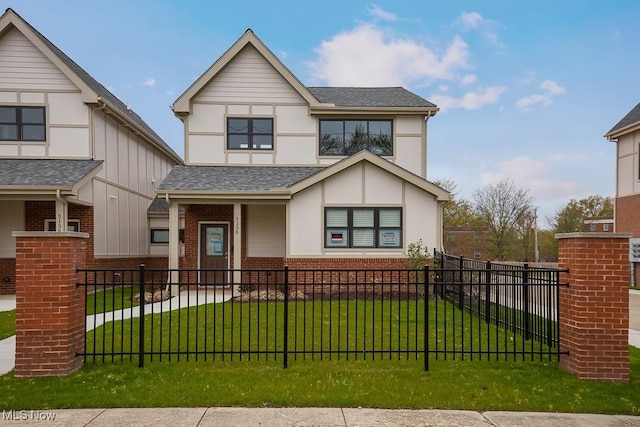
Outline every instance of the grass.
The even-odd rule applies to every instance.
[[[15,335],[15,315],[16,311],[12,310],[10,311],[4,311],[0,312],[0,339],[2,339]]]
[[[630,348],[631,381],[625,385],[580,380],[560,369],[556,363],[530,362],[510,362],[432,361],[430,372],[421,371],[421,362],[389,360],[381,361],[310,361],[293,363],[288,369],[283,369],[279,362],[263,360],[214,362],[192,361],[151,363],[139,370],[136,363],[87,364],[83,369],[66,377],[19,379],[10,374],[0,377],[0,408],[5,410],[63,408],[110,407],[194,407],[210,406],[345,407],[423,408],[607,413],[640,415],[640,350]]]
[[[102,290],[87,294],[86,301],[86,309],[88,315],[123,309],[139,305],[139,303],[133,303],[132,298],[137,292],[137,287],[127,286],[122,286],[120,287],[114,287],[110,289]]]

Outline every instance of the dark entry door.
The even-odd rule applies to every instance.
[[[227,247],[228,231],[228,226],[224,224],[202,224],[200,230],[200,269],[228,269],[228,251]],[[225,285],[228,283],[226,271],[205,271],[200,273],[200,281],[202,284],[215,285]]]

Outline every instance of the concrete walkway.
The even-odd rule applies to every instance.
[[[89,426],[93,427],[104,426],[222,426],[226,427],[241,426],[458,426],[478,427],[497,426],[546,426],[585,427],[618,426],[623,427],[640,426],[640,417],[617,415],[544,413],[490,411],[486,412],[447,410],[399,410],[356,408],[227,408],[213,407],[211,408],[135,408],[15,411],[4,411],[0,424],[15,424],[15,420],[19,420],[19,426],[44,425]]]

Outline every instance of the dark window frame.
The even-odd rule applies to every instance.
[[[367,207],[369,206],[355,207],[333,206],[324,208],[324,225],[323,229],[324,241],[324,248],[331,249],[403,249],[403,244],[404,229],[403,220],[403,207]],[[374,222],[372,227],[356,227],[353,223],[353,212],[358,210],[373,210],[374,218]],[[344,210],[347,210],[347,227],[328,226],[327,221],[328,217],[327,212],[330,210]],[[373,246],[368,246],[354,245],[354,229],[369,229],[373,230]],[[393,210],[399,212],[399,226],[395,227],[385,226],[380,226],[380,211]],[[334,230],[346,230],[347,236],[347,243],[345,246],[335,245],[330,245],[327,238],[329,231]],[[397,245],[381,245],[380,238],[380,230],[395,230],[399,232],[399,237]]]
[[[261,151],[274,151],[274,119],[271,117],[227,117],[226,128],[226,146],[227,150],[252,151],[252,150]],[[271,133],[254,133],[253,120],[269,120],[271,123]],[[230,137],[234,135],[247,135],[247,148],[237,147],[230,147]],[[229,124],[231,120],[247,120],[247,132],[232,132]],[[270,135],[270,147],[266,148],[254,147],[254,136],[265,136]]]
[[[2,132],[0,132],[0,141],[13,141],[36,142],[46,142],[46,108],[43,106],[22,106],[0,105],[0,109],[11,109],[15,110],[15,121],[2,121],[0,118],[0,126],[14,126],[16,129],[16,138],[6,138],[2,136]],[[42,114],[42,122],[24,122],[23,115],[23,110],[41,110]],[[42,138],[24,138],[25,131],[24,130],[25,126],[37,127],[42,128]]]
[[[340,118],[319,119],[319,125],[318,152],[320,156],[346,156],[354,154],[362,149],[366,149],[375,154],[383,156],[394,156],[394,120],[389,118],[372,119],[368,118],[350,118],[346,119]],[[378,152],[372,149],[371,145],[372,141],[369,135],[370,124],[374,122],[382,122],[389,123],[390,133],[388,136],[390,140],[389,142],[390,146],[388,151]],[[329,122],[342,122],[342,139],[336,143],[341,145],[341,151],[330,150],[327,146],[329,144],[334,144],[337,142],[323,142],[323,123]],[[367,128],[365,132],[366,136],[366,140],[363,146],[359,144],[354,146],[351,139],[351,144],[348,148],[346,143],[347,129],[346,122],[366,122]]]
[[[169,229],[167,228],[151,228],[150,231],[150,243],[153,244],[167,244],[169,243],[168,236],[166,241],[162,240],[158,240],[156,236],[155,237],[155,232],[167,232],[167,237],[169,234]],[[179,232],[179,241],[180,243],[184,243],[184,229],[180,229]]]
[[[75,231],[80,232],[80,220],[78,219],[68,219],[67,223],[67,227],[68,231],[74,231],[73,228],[77,229]],[[45,222],[45,231],[55,231],[56,225],[57,224],[55,219],[46,219]]]

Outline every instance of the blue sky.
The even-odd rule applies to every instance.
[[[640,1],[620,0],[610,2],[583,0],[522,2],[512,1],[333,1],[314,2],[292,1],[135,1],[19,0],[0,3],[12,8],[146,120],[179,154],[183,153],[182,125],[168,107],[249,27],[277,55],[304,84],[311,86],[403,86],[440,106],[442,110],[428,122],[428,179],[435,180],[451,179],[457,183],[457,197],[470,199],[475,189],[507,177],[532,195],[543,219],[570,201],[593,195],[614,196],[615,187],[615,145],[602,136],[640,101],[640,58],[637,54],[637,43],[640,39]]]

